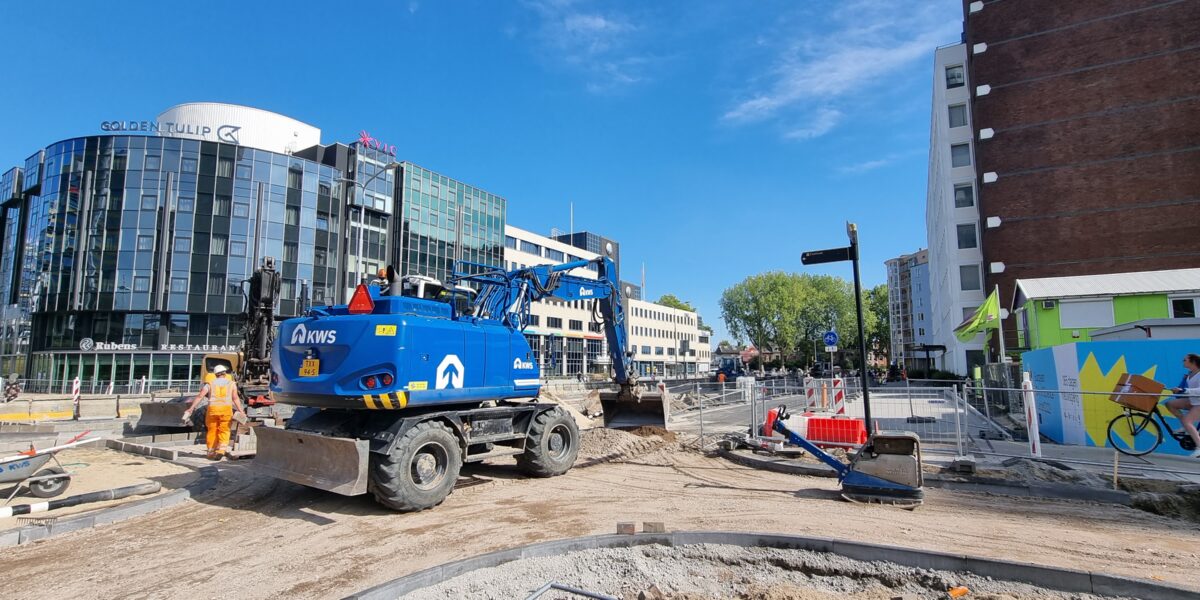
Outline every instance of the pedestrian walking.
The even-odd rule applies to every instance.
[[[1176,396],[1165,404],[1167,408],[1181,423],[1185,430],[1195,443],[1197,448],[1190,456],[1194,458],[1200,458],[1200,434],[1197,430],[1197,422],[1200,422],[1200,354],[1190,353],[1183,357],[1183,366],[1187,371],[1178,387],[1171,389]]]
[[[193,411],[203,398],[208,397],[208,406],[205,419],[207,452],[209,460],[219,460],[229,451],[230,427],[234,412],[245,418],[245,413],[234,382],[228,376],[228,369],[221,364],[213,369],[214,378],[210,383],[206,383],[198,394],[191,402],[184,415],[184,421],[189,420]]]

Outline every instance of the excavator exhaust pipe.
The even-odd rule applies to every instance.
[[[604,426],[608,428],[632,428],[647,426],[669,429],[670,417],[670,394],[661,383],[657,388],[651,391],[632,386],[624,387],[618,392],[600,392],[600,398]]]

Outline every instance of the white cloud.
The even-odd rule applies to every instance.
[[[586,86],[589,91],[601,92],[643,81],[642,68],[648,60],[631,49],[634,35],[641,30],[627,16],[611,11],[602,13],[587,6],[586,2],[574,0],[536,0],[525,3],[538,16],[537,38],[547,59],[566,65],[582,73],[587,79]]]
[[[831,108],[820,108],[806,126],[793,129],[784,133],[784,138],[797,140],[808,139],[819,137],[833,130],[841,121],[844,115],[841,111]]]
[[[883,3],[862,0],[843,4],[831,16],[821,31],[810,21],[804,24],[810,31],[788,27],[790,39],[783,42],[772,67],[754,77],[755,88],[750,89],[723,114],[721,120],[732,125],[794,119],[795,114],[811,114],[812,125],[783,133],[788,139],[807,139],[829,132],[852,105],[860,101],[874,89],[881,89],[907,74],[905,69],[920,60],[930,58],[936,46],[954,39],[961,26],[954,15],[932,5],[914,6],[907,3]]]
[[[898,152],[889,154],[880,158],[838,167],[837,171],[842,174],[859,174],[885,167],[904,159],[921,154],[925,154],[926,150],[923,148],[915,148],[902,152]]]

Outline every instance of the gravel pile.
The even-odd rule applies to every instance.
[[[1058,599],[1089,600],[1100,596],[1049,591],[1032,585],[988,579],[969,574],[910,568],[884,562],[863,562],[828,553],[784,549],[708,544],[673,547],[658,545],[589,550],[556,556],[516,561],[495,567],[477,570],[404,596],[411,600],[523,598],[550,581],[625,599],[700,600],[732,598],[747,599],[789,599],[890,600],[894,598],[944,598],[952,587],[967,586],[970,599],[1007,600]],[[578,598],[558,591],[542,595],[542,599]]]

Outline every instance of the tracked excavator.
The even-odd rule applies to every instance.
[[[667,426],[670,404],[665,392],[645,388],[635,373],[627,340],[626,315],[614,262],[605,255],[594,259],[508,270],[460,261],[446,283],[423,277],[398,277],[390,267],[376,285],[359,284],[348,305],[312,307],[305,316],[282,321],[271,358],[272,378],[270,389],[276,401],[299,406],[286,428],[260,427],[254,468],[264,474],[344,495],[372,494],[378,503],[398,511],[418,511],[437,505],[452,492],[462,464],[513,455],[523,473],[540,478],[568,472],[578,455],[580,435],[575,419],[558,404],[539,401],[540,369],[523,332],[529,321],[531,303],[544,299],[595,301],[597,319],[602,320],[616,389],[600,395],[605,424],[610,427]],[[598,275],[594,279],[569,272],[592,266]]]
[[[266,419],[281,419],[290,414],[290,407],[277,406],[269,391],[270,377],[270,357],[274,342],[276,308],[279,298],[281,277],[275,268],[274,258],[267,257],[246,282],[244,317],[246,323],[237,352],[206,354],[201,362],[201,383],[208,383],[213,379],[212,370],[220,364],[233,374],[248,417],[253,421],[261,422]],[[191,395],[184,395],[169,400],[142,403],[138,427],[203,428],[204,418],[203,410],[196,410],[189,421],[183,419]],[[234,435],[234,454],[248,454],[253,452],[253,445],[247,438],[250,431],[243,431],[241,435]]]

